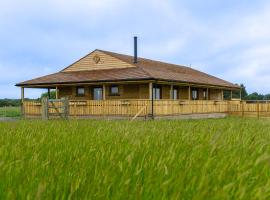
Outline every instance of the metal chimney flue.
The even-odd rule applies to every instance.
[[[138,62],[137,51],[137,36],[135,36],[134,39],[134,63],[137,63]]]

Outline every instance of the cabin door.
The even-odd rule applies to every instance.
[[[95,87],[97,88],[93,88],[93,99],[96,100],[102,100],[103,98],[103,89],[100,87]]]

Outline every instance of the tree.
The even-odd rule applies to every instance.
[[[246,86],[245,88],[244,84],[240,84],[241,89],[241,93],[242,99],[245,99],[248,95],[247,91],[246,90]]]
[[[50,99],[56,99],[56,91],[50,91]],[[48,97],[48,92],[43,93],[41,95],[41,99],[45,97]]]

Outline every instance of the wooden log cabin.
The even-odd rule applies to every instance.
[[[69,66],[59,72],[19,83],[15,85],[22,88],[22,99],[24,99],[24,88],[39,88],[56,89],[56,98],[60,98],[67,97],[72,100],[105,100],[128,99],[153,99],[157,100],[161,99],[200,100],[223,100],[224,96],[224,91],[229,91],[232,99],[232,91],[240,91],[240,87],[237,85],[194,69],[189,67],[171,64],[138,57],[136,47],[134,56],[130,56],[101,50],[95,50]],[[135,47],[138,45],[135,41]]]
[[[15,85],[21,88],[22,108],[23,114],[36,115],[40,115],[46,111],[42,112],[41,103],[24,102],[24,88],[44,88],[48,89],[48,94],[51,88],[56,90],[56,99],[69,99],[70,114],[77,116],[78,112],[81,116],[102,115],[150,115],[172,115],[176,114],[228,112],[228,102],[223,101],[226,93],[227,100],[233,100],[233,92],[239,93],[238,99],[241,99],[241,88],[237,85],[189,67],[171,64],[137,57],[137,39],[135,36],[134,41],[134,55],[130,56],[102,50],[95,50],[72,64],[59,72],[19,83]],[[54,112],[58,112],[56,108]],[[221,103],[217,104],[218,100]]]

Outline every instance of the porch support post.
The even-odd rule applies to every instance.
[[[242,100],[242,88],[240,91],[240,100]]]
[[[173,99],[174,95],[173,97],[173,85],[170,85],[170,99]]]
[[[208,87],[206,92],[207,94],[206,95],[206,99],[209,100],[209,89]]]
[[[191,100],[191,87],[189,85],[188,94],[188,100]]]
[[[21,87],[21,114],[24,118],[24,87]]]
[[[48,88],[48,98],[51,99],[50,92],[50,88]]]
[[[231,101],[233,98],[233,91],[231,89]]]
[[[222,94],[221,99],[223,102],[224,98],[224,90],[222,88],[221,92]]]
[[[153,88],[153,84],[151,81],[149,84],[149,98],[150,102],[149,102],[151,106],[149,110],[150,112],[150,116],[151,114],[152,119],[154,119],[154,103]]]
[[[103,84],[102,94],[103,96],[103,100],[106,100],[106,86],[107,85]]]
[[[24,87],[21,87],[21,103],[25,102],[24,101]]]
[[[153,97],[153,93],[152,95],[153,91],[153,84],[151,81],[149,84],[149,99],[151,100]]]
[[[56,87],[56,99],[59,99],[59,90],[57,86]]]

